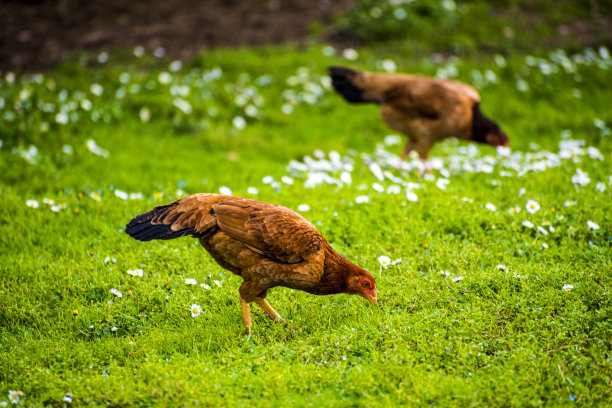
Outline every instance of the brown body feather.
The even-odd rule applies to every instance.
[[[496,124],[483,116],[479,109],[480,97],[477,91],[470,86],[454,80],[446,80],[414,75],[364,72],[341,67],[329,68],[333,86],[347,101],[355,103],[364,102],[371,102],[379,105],[383,121],[392,129],[406,135],[409,139],[402,154],[404,159],[410,151],[415,150],[422,159],[427,159],[430,150],[436,142],[452,137],[497,145],[507,145],[507,138]]]
[[[288,208],[263,202],[225,195],[209,194],[195,194],[135,217],[126,227],[126,233],[139,240],[166,239],[187,235],[195,236],[219,265],[242,277],[244,281],[239,289],[242,300],[250,303],[258,298],[265,298],[268,289],[277,286],[283,286],[316,294],[353,293],[377,300],[374,279],[370,273],[336,253],[312,223]],[[353,277],[371,279],[371,290],[365,296],[351,282]]]

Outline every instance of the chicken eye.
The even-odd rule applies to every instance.
[[[368,281],[364,281],[362,285],[367,288],[368,286],[369,288],[370,284]]]

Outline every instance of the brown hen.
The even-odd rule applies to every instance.
[[[250,303],[255,302],[274,320],[283,320],[265,299],[268,289],[279,286],[302,290],[317,295],[344,293],[361,295],[376,306],[377,296],[375,280],[371,273],[349,261],[334,251],[314,225],[291,209],[277,205],[232,196],[213,194],[194,194],[137,216],[126,225],[126,233],[139,241],[149,241],[155,239],[172,239],[187,235],[195,237],[212,256],[218,264],[243,278],[239,291],[244,324],[250,332],[252,327],[250,309]]]
[[[508,138],[495,122],[485,117],[480,109],[480,97],[477,91],[470,86],[457,81],[402,74],[378,73],[364,72],[342,67],[330,67],[329,71],[334,89],[350,103],[375,103],[379,105],[383,121],[392,129],[406,135],[408,140],[402,152],[402,160],[414,149],[425,162],[430,150],[436,142],[451,137],[498,146],[508,146]]]

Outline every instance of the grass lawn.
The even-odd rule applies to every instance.
[[[612,61],[606,48],[567,53],[563,51],[432,61],[366,47],[351,61],[321,45],[302,50],[287,47],[209,51],[183,64],[125,53],[97,56],[64,65],[47,74],[18,76],[5,72],[0,82],[0,268],[0,401],[9,401],[9,390],[20,390],[23,406],[63,406],[65,398],[80,406],[425,406],[603,406],[611,401],[612,349],[612,155],[610,88]],[[344,295],[317,297],[284,288],[271,289],[268,300],[289,323],[274,325],[254,306],[254,335],[244,336],[237,289],[242,280],[220,267],[191,238],[141,243],[122,232],[131,217],[187,194],[225,190],[294,208],[314,223],[341,254],[374,273],[379,291],[377,308],[361,298]],[[402,146],[380,120],[375,106],[350,106],[330,90],[324,69],[333,63],[373,70],[385,69],[457,78],[480,89],[484,113],[498,121],[511,140],[511,155],[501,156],[491,148],[449,140],[432,150],[433,175],[422,175],[415,159],[402,166],[397,158]],[[400,261],[383,269],[379,256]],[[202,315],[191,317],[191,304],[201,305]],[[142,277],[127,273],[142,268]]]

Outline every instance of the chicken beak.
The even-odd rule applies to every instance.
[[[366,299],[374,306],[378,305],[377,304],[377,298],[378,297],[374,296],[368,294],[365,294]]]

